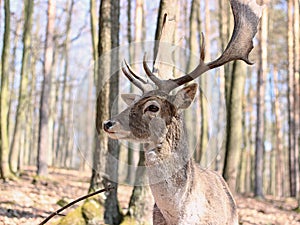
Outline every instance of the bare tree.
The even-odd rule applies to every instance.
[[[33,0],[24,1],[25,21],[24,25],[23,40],[23,52],[22,59],[21,76],[21,81],[19,89],[19,94],[18,103],[15,121],[15,125],[13,134],[12,139],[9,158],[11,171],[17,172],[18,157],[19,151],[19,147],[20,135],[25,132],[26,122],[25,114],[27,110],[25,109],[28,105],[29,100],[28,91],[28,75],[30,64],[30,49],[32,20],[33,8],[34,4]]]
[[[44,176],[48,174],[48,145],[49,147],[48,140],[48,132],[49,102],[49,96],[51,88],[51,69],[53,57],[53,39],[56,5],[56,0],[48,0],[48,6],[47,19],[48,17],[46,32],[46,38],[44,54],[43,73],[43,77],[42,90],[40,104],[40,114],[38,143],[38,147],[37,170],[37,174]]]
[[[236,186],[237,177],[239,166],[239,160],[241,156],[242,148],[242,141],[243,137],[242,130],[242,115],[243,117],[242,108],[242,104],[244,92],[245,79],[245,75],[246,71],[244,65],[240,64],[240,62],[234,62],[232,71],[232,75],[231,79],[229,103],[227,110],[227,115],[226,138],[225,159],[224,164],[223,175],[229,186],[232,192],[235,192]]]
[[[299,29],[300,25],[299,18],[299,0],[294,0],[293,2],[294,8],[293,27],[294,49],[294,58],[295,56],[294,65],[294,106],[295,112],[294,110],[295,128],[294,133],[295,145],[295,168],[296,190],[296,196],[298,197],[299,201],[299,208],[300,206],[300,163],[299,159],[300,143],[300,33]]]
[[[278,81],[278,72],[277,68],[274,68],[273,74],[274,88],[274,94],[273,109],[275,117],[275,122],[274,131],[276,142],[276,150],[275,148],[276,154],[276,164],[275,191],[275,195],[279,197],[283,197],[284,191],[284,165],[283,144],[283,139],[282,124],[280,112],[280,105]]]
[[[288,17],[288,33],[287,37],[288,49],[288,72],[287,83],[288,87],[287,91],[288,105],[288,124],[289,128],[288,133],[288,140],[289,162],[289,181],[290,195],[294,197],[296,196],[296,170],[297,166],[296,157],[295,132],[295,105],[294,90],[295,92],[294,86],[295,82],[294,59],[295,61],[294,54],[294,48],[293,25],[293,0],[288,0],[288,11],[287,9]]]
[[[9,165],[9,149],[8,126],[8,84],[9,68],[9,64],[10,38],[10,0],[5,0],[4,3],[5,22],[4,24],[5,26],[3,40],[3,46],[1,60],[1,83],[0,100],[1,104],[0,115],[1,120],[0,121],[0,174],[2,179],[5,179],[11,176]]]
[[[256,131],[255,154],[255,177],[254,192],[255,196],[259,197],[263,197],[263,173],[264,143],[264,109],[265,87],[265,81],[267,73],[267,39],[268,23],[267,25],[268,17],[268,12],[266,8],[262,16],[261,23],[259,29],[259,56],[260,58],[258,66],[257,83],[257,116]],[[261,5],[262,4],[267,2],[261,1]]]
[[[97,80],[96,88],[97,92],[96,113],[96,128],[98,133],[96,142],[94,147],[93,158],[93,165],[92,174],[89,191],[93,191],[101,187],[102,187],[102,177],[105,170],[105,161],[107,153],[108,139],[106,135],[101,131],[103,123],[109,115],[109,86],[110,64],[111,60],[110,57],[104,57],[100,58],[104,53],[111,50],[111,0],[101,0],[99,8],[99,21],[98,28],[99,26],[98,41],[98,59],[102,61],[98,61]]]
[[[119,157],[120,147],[117,140],[108,139],[108,153],[109,155],[106,160],[106,167],[105,165],[106,176],[103,182],[106,187],[109,184],[115,188],[109,192],[105,201],[105,206],[104,219],[107,224],[120,224],[123,218],[122,213],[121,215],[118,199],[117,193],[118,189],[118,167],[119,169],[118,161]],[[110,77],[109,108],[110,113],[114,103],[118,98],[119,90],[119,55],[118,50],[116,54],[112,54],[111,59],[111,75]],[[120,6],[120,0],[111,0],[111,20],[112,18],[111,27],[111,47],[115,48],[119,46],[119,28]],[[119,103],[116,101],[116,105]],[[115,109],[118,110],[118,108]]]

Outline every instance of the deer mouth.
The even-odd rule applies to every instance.
[[[130,132],[122,131],[113,131],[105,130],[106,134],[107,133],[110,138],[115,139],[128,139],[129,137]]]

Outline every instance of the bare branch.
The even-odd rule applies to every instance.
[[[99,190],[94,192],[81,197],[71,202],[65,206],[56,211],[51,214],[44,220],[40,223],[39,224],[39,225],[43,225],[47,223],[50,219],[57,215],[61,215],[60,212],[61,212],[67,208],[68,208],[78,202],[93,196],[103,192],[110,191],[115,188],[113,187],[107,187],[107,188]]]

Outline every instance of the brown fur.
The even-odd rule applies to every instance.
[[[175,95],[168,95],[160,91],[152,91],[147,93],[133,103],[124,111],[112,119],[114,126],[105,129],[112,138],[126,139],[146,143],[145,148],[145,162],[152,192],[156,203],[153,210],[153,223],[160,225],[186,224],[187,225],[202,225],[206,224],[217,225],[237,225],[237,217],[236,206],[232,196],[223,178],[213,171],[203,169],[196,165],[193,160],[188,149],[184,124],[181,115],[181,110],[187,108],[195,97],[197,85],[189,85],[181,90]],[[156,113],[148,109],[148,105],[153,105],[159,109]]]

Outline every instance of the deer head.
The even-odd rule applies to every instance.
[[[120,139],[124,139],[136,141],[143,143],[153,142],[156,143],[160,143],[162,138],[167,134],[167,126],[170,125],[173,120],[179,118],[181,110],[185,109],[191,105],[197,91],[197,84],[191,84],[178,91],[175,95],[171,95],[159,90],[153,90],[147,92],[141,96],[133,94],[123,94],[122,97],[124,101],[128,104],[128,108],[108,121],[104,122],[104,130],[108,133],[111,138]]]
[[[144,56],[143,65],[146,75],[152,82],[146,81],[136,74],[125,61],[122,70],[125,76],[137,87],[144,93],[140,96],[132,94],[122,95],[123,100],[128,104],[128,108],[108,121],[104,122],[103,128],[108,133],[111,138],[132,140],[147,143],[151,142],[158,143],[166,136],[168,126],[174,119],[178,119],[181,110],[186,109],[191,103],[195,96],[197,88],[197,84],[192,84],[185,87],[180,90],[174,95],[170,94],[172,90],[193,80],[209,70],[223,65],[234,60],[242,60],[249,64],[252,64],[248,58],[249,54],[253,48],[253,44],[252,40],[257,32],[257,27],[262,11],[262,7],[258,6],[254,0],[230,0],[231,5],[234,17],[234,29],[230,40],[226,48],[219,58],[211,62],[205,63],[205,47],[204,36],[202,33],[202,39],[200,59],[199,65],[191,72],[179,78],[175,79],[164,80],[157,77],[149,68],[146,61],[146,53]]]

